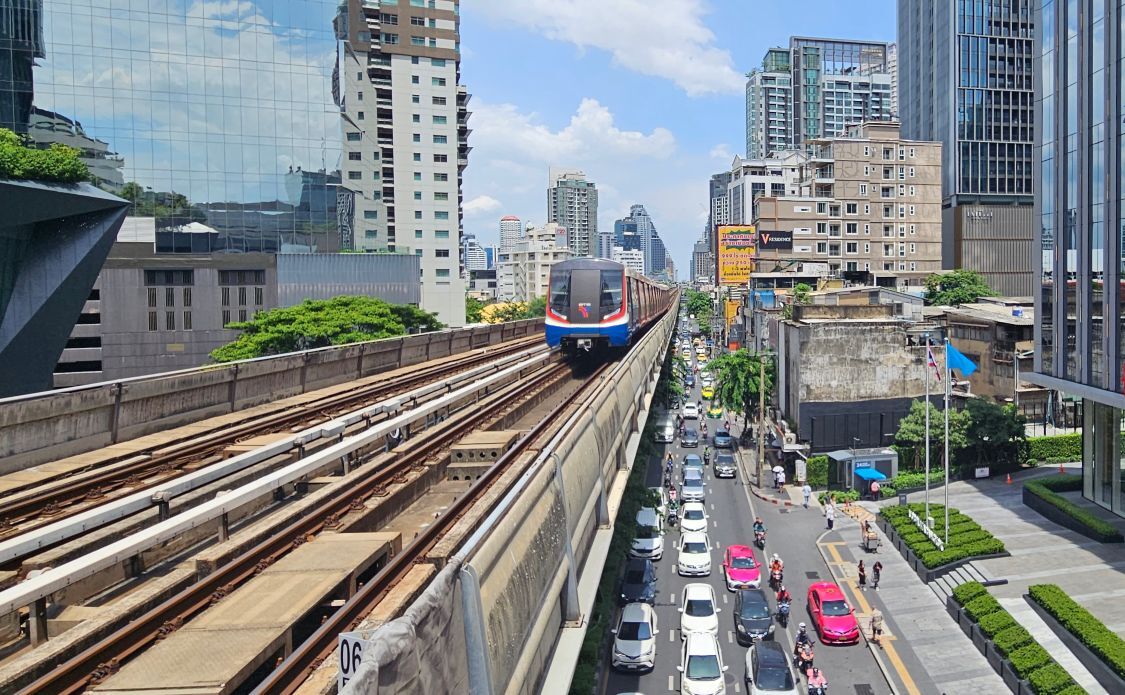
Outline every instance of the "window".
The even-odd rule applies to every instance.
[[[419,36],[411,36],[411,45],[418,46],[425,46],[426,42],[425,37]]]
[[[411,83],[414,84],[420,84],[420,77],[417,75],[412,75],[411,78]]]
[[[883,180],[889,180],[893,179],[894,173],[892,167],[883,167],[882,176]]]
[[[450,277],[450,271],[447,269],[437,269],[435,272],[437,278],[441,279],[442,278],[446,278],[446,279]]]
[[[157,318],[157,313],[154,311],[148,311],[148,331],[155,331],[158,329]]]
[[[899,225],[898,230],[898,235],[900,238],[904,238],[906,236],[905,231],[905,226],[903,225]]]
[[[415,229],[414,232],[414,238],[417,239],[422,239],[423,237],[423,230],[419,229]]]
[[[414,162],[421,162],[421,153],[416,152],[412,154],[412,158]]]
[[[378,220],[378,210],[364,210],[363,216],[365,220]]]
[[[357,100],[363,100],[363,95],[365,94],[361,91],[360,91],[358,92],[357,93]]]
[[[909,151],[909,157],[911,158],[915,158],[915,148],[911,147],[908,151]]]
[[[230,306],[230,287],[221,287],[221,302],[223,306]]]
[[[848,235],[858,235],[858,223],[848,222],[845,226],[845,233]]]
[[[446,59],[438,58],[431,58],[431,65],[434,67],[446,67]]]
[[[817,202],[817,214],[827,214],[827,203],[823,202]]]
[[[916,247],[914,243],[910,243],[909,246],[909,253],[914,254],[916,251]]]
[[[411,56],[411,63],[412,65],[416,65],[420,64],[420,61],[418,56]]]
[[[910,265],[910,269],[911,271],[915,271],[916,269],[916,263],[914,262],[912,262],[908,265]]]
[[[443,106],[447,104],[447,100],[446,97],[440,97],[434,96],[436,97],[432,97],[432,104],[435,105]]]
[[[893,210],[893,206],[889,205],[883,205],[882,217],[885,219],[893,218],[894,216]]]
[[[894,263],[892,262],[885,262],[881,265],[883,265],[883,270],[886,271],[893,271],[894,269]]]
[[[347,132],[346,139],[351,142],[360,141],[362,137],[362,134],[358,132]]]
[[[882,151],[882,159],[886,161],[890,161],[894,159],[894,148],[885,147]]]
[[[412,141],[415,143],[420,143],[421,141],[421,136],[419,133],[416,133],[412,134]]]
[[[900,204],[899,209],[899,217],[901,218],[905,218],[906,214],[906,207]]]
[[[845,254],[858,254],[858,242],[847,242],[845,245]]]
[[[816,247],[816,253],[822,255],[827,254],[828,250],[828,246],[827,242],[817,242]]]
[[[898,195],[901,196],[905,196],[905,185],[901,183],[898,187]]]
[[[232,322],[231,315],[231,311],[228,309],[223,309],[221,312],[221,322],[224,328],[225,327]]]
[[[915,213],[915,206],[910,204],[909,209],[909,215],[914,217]]]
[[[433,154],[433,161],[436,163],[444,163],[448,162],[448,155],[444,154]]]
[[[446,86],[446,78],[442,77],[431,77],[431,85],[434,86],[442,87]]]
[[[434,199],[438,201],[448,201],[449,197],[448,192],[434,192]]]
[[[247,309],[243,308],[238,310],[239,322],[243,322],[247,321],[248,315]]]
[[[905,160],[905,149],[900,147],[898,150],[898,159],[901,161]]]
[[[853,202],[849,202],[845,204],[845,214],[854,215],[858,214],[858,204]]]
[[[440,258],[449,258],[450,254],[448,249],[435,249],[435,257]]]
[[[889,238],[894,236],[894,230],[893,225],[885,224],[883,226],[883,232],[882,236],[885,238]]]
[[[433,144],[447,144],[448,140],[446,135],[433,135]]]
[[[859,195],[864,196],[868,195],[868,188],[867,184],[860,184],[859,187]]]
[[[420,114],[412,114],[412,122],[415,123],[419,123],[421,122],[421,118]]]
[[[829,225],[829,237],[840,237],[840,224],[834,223]]]
[[[828,225],[824,222],[817,222],[816,233],[819,235],[827,235]]]
[[[396,14],[382,13],[380,15],[380,22],[383,24],[398,25],[398,17]]]
[[[419,200],[419,202],[422,198],[422,192],[420,191],[414,191],[413,194],[414,200]]]
[[[447,124],[447,117],[443,115],[439,116],[440,115],[433,115],[432,120],[433,124],[443,125]]]
[[[894,197],[894,190],[893,186],[882,186],[880,189],[880,197],[887,199]]]
[[[909,225],[909,231],[910,235],[915,235],[916,231],[916,227],[914,224],[910,224],[912,225]]]
[[[840,244],[828,244],[828,256],[840,256]]]
[[[869,157],[871,153],[870,151],[870,147],[868,146],[864,146],[864,155],[865,157]]]
[[[829,216],[834,217],[840,217],[840,206],[837,204],[829,204]]]
[[[348,176],[349,180],[359,180],[362,176],[362,172],[358,171],[349,171]]]
[[[911,197],[915,197],[916,193],[915,192],[915,187],[913,186],[909,186],[908,191],[909,189],[909,194]]]
[[[899,180],[905,180],[906,176],[906,172],[905,167],[898,167],[898,176]]]
[[[399,38],[398,34],[390,33],[383,33],[381,36],[381,40],[383,44],[392,45],[397,45],[399,42]]]
[[[437,46],[437,39],[432,37],[428,39],[428,46],[432,48],[436,48]],[[431,26],[433,26],[433,21],[435,20],[430,20],[431,22]]]
[[[425,17],[410,16],[410,23],[412,26],[416,26],[425,27]]]
[[[436,220],[449,220],[449,211],[435,211],[434,215]]]
[[[865,177],[870,176],[870,166],[866,165],[864,167],[864,175]]]
[[[900,257],[904,257],[906,254],[906,245],[902,243],[900,243],[898,248],[899,254]]]
[[[362,111],[358,111],[357,114],[357,120],[364,120],[366,114]]]
[[[894,253],[894,244],[883,243],[883,257],[893,257]]]
[[[260,287],[255,287],[254,290],[255,301],[255,305],[260,306],[264,305],[264,288]]]
[[[423,212],[421,210],[418,210],[414,211],[414,219],[419,220],[421,220],[423,216]]]
[[[148,296],[148,307],[153,308],[157,307],[157,292],[156,288],[148,288],[147,292]]]
[[[187,286],[194,285],[194,270],[186,269],[188,270],[145,270],[144,274],[145,286]]]
[[[361,152],[349,152],[348,157],[349,161],[361,161]]]
[[[419,104],[420,102],[420,95],[411,95],[411,102],[414,104]]]
[[[865,236],[870,234],[870,224],[865,222],[864,227],[864,232]]]
[[[434,182],[448,182],[448,174],[444,173],[434,173]]]
[[[448,230],[436,230],[434,234],[436,239],[448,239],[450,234]]]
[[[869,255],[870,251],[870,243],[864,243],[864,253]]]
[[[183,330],[192,330],[192,315],[190,311],[183,311]]]
[[[238,304],[241,306],[245,306],[247,303],[247,289],[245,286],[241,286],[237,288],[238,290]]]
[[[166,321],[165,322],[165,326],[166,330],[172,331],[176,330],[176,312],[172,311],[166,311],[165,314]]]

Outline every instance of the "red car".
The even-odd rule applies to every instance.
[[[807,596],[808,608],[813,623],[823,643],[848,644],[859,643],[860,629],[852,607],[848,603],[838,585],[830,582],[816,582],[809,587]]]
[[[733,545],[726,548],[723,564],[724,575],[728,590],[733,591],[750,588],[755,589],[760,588],[761,578],[761,565],[756,561],[752,548],[744,545]]]

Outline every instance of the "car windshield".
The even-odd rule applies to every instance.
[[[729,438],[731,434],[727,431],[719,431],[716,433],[716,437],[721,438]]]
[[[702,460],[698,455],[693,454],[685,455],[683,462],[685,466],[696,465],[701,464]],[[696,431],[693,429],[688,431]]]
[[[695,509],[689,509],[685,510],[684,515],[685,520],[705,520],[705,514],[703,510],[697,508]]]
[[[850,614],[850,609],[847,603],[842,600],[834,600],[832,601],[825,601],[822,606],[822,611],[824,615],[831,616],[842,616]]]
[[[637,568],[635,569],[628,569],[625,574],[624,581],[627,584],[639,584],[645,581],[645,571],[641,568]]]
[[[635,538],[640,539],[651,539],[658,538],[660,535],[659,530],[653,527],[645,526],[640,526],[637,530]]]
[[[652,634],[648,623],[642,622],[623,622],[620,626],[617,635],[617,639],[632,641],[647,640],[652,638]]]
[[[708,544],[700,541],[689,541],[684,543],[683,548],[683,552],[688,553],[699,554],[708,553]]]
[[[745,556],[743,557],[734,557],[731,561],[731,566],[735,569],[752,569],[756,567],[756,564],[753,558]]]
[[[734,466],[734,461],[733,456],[727,455],[721,455],[717,457],[716,462],[721,465],[729,465]]]
[[[684,482],[683,487],[688,488],[702,488],[703,484],[701,479],[697,477],[692,477],[688,476]]]
[[[685,432],[685,438],[697,438],[698,434],[697,430],[691,428],[687,428]]]
[[[748,599],[743,602],[741,607],[740,616],[745,619],[763,619],[771,617],[770,611],[768,605],[764,602]]]
[[[687,677],[692,680],[715,680],[721,677],[721,671],[717,657],[714,655],[700,655],[696,656],[689,656],[686,671]]]
[[[790,671],[788,668],[761,668],[758,672],[756,683],[758,690],[772,690],[789,691],[795,688],[794,680]]]
[[[689,599],[686,603],[685,610],[685,614],[692,617],[707,617],[714,614],[714,609],[712,603],[709,599]]]

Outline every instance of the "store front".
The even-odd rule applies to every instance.
[[[1120,516],[1125,516],[1125,446],[1122,441],[1125,430],[1125,411],[1087,399],[1084,404],[1083,454],[1083,496]]]

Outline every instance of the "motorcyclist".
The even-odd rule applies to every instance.
[[[774,553],[771,560],[770,564],[770,568],[771,572],[783,573],[784,564],[777,553]]]
[[[795,647],[797,665],[802,672],[811,667],[814,659],[811,641],[804,643],[800,643]]]
[[[753,530],[755,534],[760,533],[766,533],[766,528],[762,519],[760,516],[756,516],[753,523]]]
[[[792,598],[790,593],[784,585],[782,585],[777,592],[776,599],[778,604],[785,602],[791,602]]]
[[[819,668],[814,666],[809,670],[808,677],[808,686],[811,692],[815,688],[820,688],[822,689],[827,687],[827,681],[824,675]]]
[[[710,460],[710,450],[709,446],[705,446],[704,449],[703,456],[704,454],[704,461],[709,464]]]

